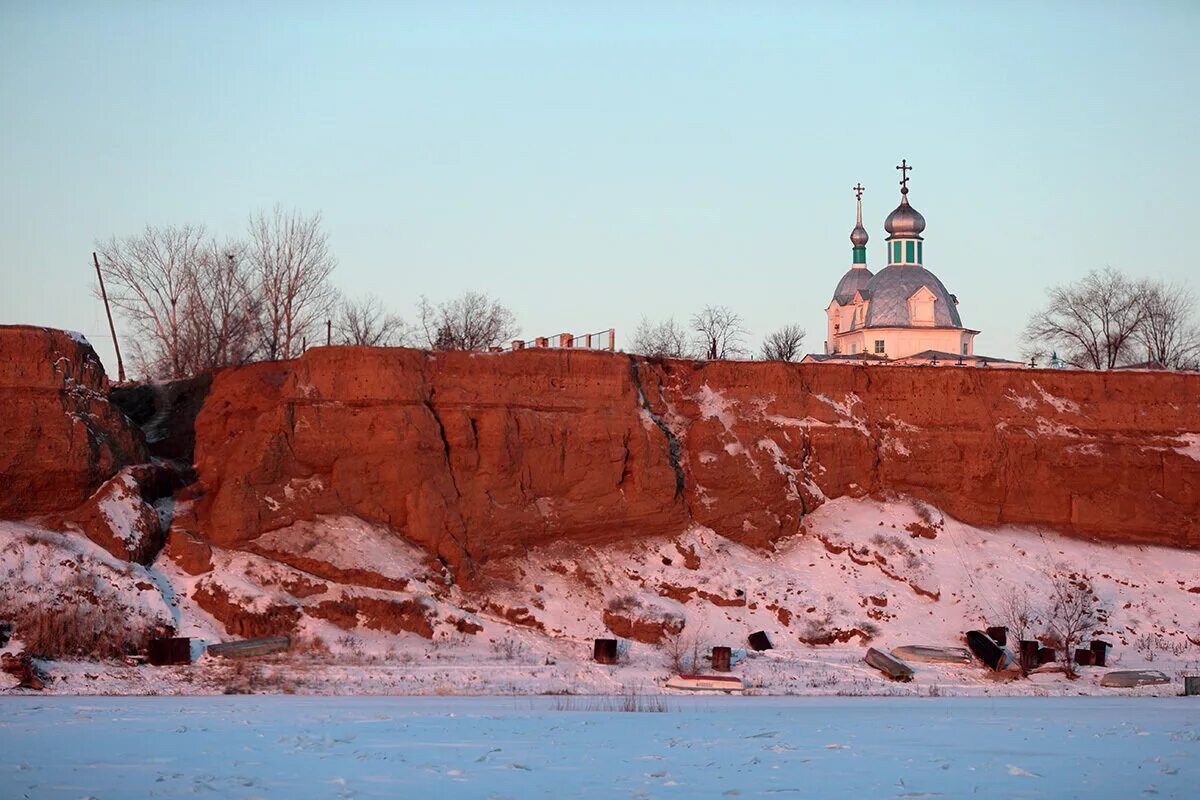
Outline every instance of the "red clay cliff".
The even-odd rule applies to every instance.
[[[147,460],[141,433],[132,427],[108,399],[109,386],[102,366],[91,346],[81,336],[57,330],[26,326],[0,326],[0,518],[17,518],[74,508],[86,500],[122,467]]]
[[[677,533],[697,523],[744,544],[764,546],[803,529],[804,516],[827,499],[845,495],[909,495],[974,525],[1027,524],[1103,539],[1200,547],[1200,374],[895,367],[655,360],[601,352],[545,350],[498,354],[430,353],[410,349],[316,348],[294,361],[258,364],[216,373],[208,395],[196,395],[195,458],[197,481],[182,498],[199,498],[172,528],[172,549],[192,551],[195,571],[208,565],[208,544],[249,549],[260,534],[321,515],[351,515],[389,526],[465,577],[487,560],[557,541],[599,544]],[[53,514],[90,519],[77,511],[123,468],[149,459],[138,427],[107,401],[108,385],[91,347],[60,331],[7,325],[0,337],[0,518]],[[154,541],[134,554],[114,553],[144,561],[154,556]],[[149,503],[164,490],[147,488],[148,479],[138,482]]]
[[[677,532],[700,523],[733,540],[761,546],[802,529],[804,515],[829,497],[910,494],[973,524],[1027,523],[1087,537],[1196,547],[1200,539],[1200,378],[1193,374],[665,361],[596,352],[548,350],[489,355],[335,347],[316,349],[291,362],[260,364],[219,373],[196,421],[197,527],[217,545],[242,548],[263,532],[322,514],[351,514],[391,526],[462,574],[484,560],[559,540],[598,543]]]

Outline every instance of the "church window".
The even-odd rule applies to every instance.
[[[874,346],[875,348],[875,353],[879,354],[883,354],[885,351],[885,340],[875,340]]]
[[[923,242],[918,241],[916,247],[917,245],[917,260],[916,258],[918,264],[923,264]]]
[[[907,263],[913,263],[915,260],[915,243],[909,240],[906,244],[906,252],[905,254]]]
[[[858,344],[854,343],[851,346],[851,354],[853,354],[857,353],[857,345]]]
[[[969,346],[967,343],[963,343],[962,346],[962,355],[968,355],[968,350]]]
[[[901,242],[894,242],[892,248],[893,252],[892,263],[900,263],[901,257]]]

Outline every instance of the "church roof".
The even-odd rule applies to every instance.
[[[963,328],[953,297],[935,275],[922,267],[913,265],[890,265],[877,274],[867,284],[866,289],[870,294],[870,303],[867,313],[865,327],[914,327],[910,316],[908,299],[924,285],[935,297],[933,327]]]
[[[834,300],[841,305],[848,305],[853,301],[856,291],[865,289],[874,274],[866,267],[855,267],[847,271],[838,283],[834,293]]]
[[[961,355],[945,351],[925,350],[896,360],[935,360],[952,363],[961,360],[987,364],[993,363],[1000,364],[1013,364],[1024,366],[1022,362],[1009,359],[979,355]]]

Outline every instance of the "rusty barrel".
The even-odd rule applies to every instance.
[[[190,638],[184,637],[158,637],[150,640],[147,655],[148,663],[155,666],[187,664],[191,664]]]
[[[1035,640],[1020,640],[1019,651],[1020,665],[1023,670],[1028,671],[1036,668],[1039,664],[1039,659],[1038,655],[1041,646],[1039,642]]]
[[[712,669],[717,672],[729,672],[731,669],[731,658],[732,652],[730,647],[716,646],[712,648],[711,661]]]
[[[593,657],[597,663],[606,664],[616,664],[618,654],[617,639],[595,639]]]

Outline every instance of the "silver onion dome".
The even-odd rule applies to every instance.
[[[868,234],[864,227],[859,223],[852,231],[850,235],[850,241],[854,247],[865,247],[869,239]]]
[[[889,214],[884,223],[884,227],[890,238],[919,238],[926,225],[924,217],[908,204],[907,191],[902,192],[902,198],[899,206]]]
[[[862,221],[862,195],[865,190],[860,181],[853,189],[856,195],[857,204],[856,221],[856,225],[850,235],[850,241],[855,248],[865,247],[869,238],[867,232],[863,226]]]

